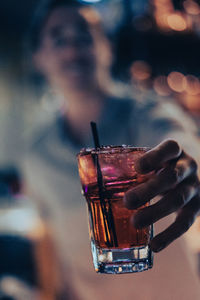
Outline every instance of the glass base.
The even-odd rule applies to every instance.
[[[112,274],[117,274],[130,273],[141,272],[152,268],[153,264],[153,254],[149,247],[150,246],[136,247],[125,249],[102,249],[96,246],[92,239],[91,244],[93,259],[94,266],[97,273]]]

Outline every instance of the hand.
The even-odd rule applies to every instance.
[[[142,228],[147,226],[174,212],[178,212],[175,221],[165,230],[153,238],[150,243],[150,247],[154,252],[158,252],[165,248],[173,241],[189,229],[200,209],[200,184],[197,175],[197,165],[194,159],[192,158],[183,151],[175,141],[171,140],[166,140],[154,148],[143,155],[136,163],[135,168],[137,172],[143,174],[155,171],[155,174],[146,182],[128,191],[125,195],[124,200],[125,206],[129,209],[137,209],[153,198],[158,195],[163,195],[157,203],[141,209],[132,217],[131,222],[137,228]]]

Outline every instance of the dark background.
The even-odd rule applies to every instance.
[[[199,35],[193,32],[171,32],[169,35],[159,31],[154,25],[154,19],[153,12],[150,11],[151,5],[151,1],[143,1],[145,5],[142,12],[141,7],[136,5],[138,1],[125,0],[120,2],[122,10],[119,18],[113,21],[116,26],[108,33],[114,45],[113,49],[115,59],[114,74],[122,78],[133,61],[138,60],[145,60],[151,65],[154,77],[160,74],[166,74],[175,69],[184,73],[199,75],[200,65],[200,61],[199,57],[200,51],[200,42]],[[39,1],[37,0],[0,0],[0,61],[3,66],[6,60],[8,64],[19,64],[20,58],[22,54],[22,43],[24,35],[27,32],[33,12]],[[137,28],[138,19],[142,22],[145,18],[153,24],[151,29],[144,31]],[[114,1],[103,1],[96,5],[101,10],[109,10],[108,4]],[[183,1],[172,1],[175,10],[181,11],[183,6]],[[129,3],[133,3],[131,12]],[[123,64],[124,68],[120,68]]]

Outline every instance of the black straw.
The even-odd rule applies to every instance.
[[[97,181],[99,189],[99,195],[100,201],[103,217],[105,230],[108,248],[113,246],[118,247],[118,244],[117,237],[115,229],[114,220],[112,212],[111,203],[109,199],[108,200],[108,212],[107,210],[106,201],[105,203],[104,195],[106,194],[106,190],[103,183],[103,178],[99,162],[98,155],[99,154],[95,154],[94,157],[94,161],[97,167]],[[95,146],[95,149],[100,148],[99,138],[96,123],[94,122],[90,122]],[[110,233],[110,240],[109,238],[108,229]],[[112,241],[112,237],[113,235],[113,239]]]
[[[92,131],[93,138],[95,146],[95,149],[100,148],[99,138],[96,124],[95,122],[90,122],[91,127]]]

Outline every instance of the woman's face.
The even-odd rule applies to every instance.
[[[83,17],[79,13],[77,8],[63,6],[55,9],[49,16],[41,32],[41,43],[34,56],[34,60],[38,68],[47,78],[50,83],[58,87],[73,88],[86,88],[94,83],[96,70],[96,62],[95,53],[92,36],[90,32],[89,26]]]

